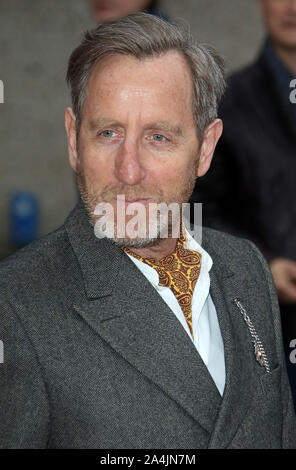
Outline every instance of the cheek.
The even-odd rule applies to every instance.
[[[109,184],[111,184],[112,180],[110,175],[108,172],[108,168],[104,168],[97,160],[86,159],[88,160],[83,164],[83,176],[86,186],[90,192],[94,192],[99,193]]]
[[[170,167],[170,169],[168,169],[168,173],[170,173],[170,178],[176,182],[177,185],[181,179],[183,182],[185,178],[186,180],[191,173],[195,170],[196,164],[196,160],[193,156],[193,155],[189,158],[185,157],[179,161],[175,163],[175,165]]]
[[[270,12],[268,16],[268,21],[271,27],[275,29],[278,29],[280,26],[282,21],[287,15],[285,9],[281,8],[274,8],[274,10],[270,11]]]
[[[195,166],[193,162],[189,162],[185,166],[183,161],[179,162],[175,162],[167,166],[160,171],[159,169],[150,174],[150,180],[153,185],[162,189],[165,194],[171,194],[178,193],[183,190],[188,183],[192,179],[195,174]]]
[[[82,154],[81,160],[84,171],[85,176],[91,180],[103,180],[108,181],[113,171],[113,166],[110,159],[103,158],[95,151],[90,147],[89,148],[85,147]]]

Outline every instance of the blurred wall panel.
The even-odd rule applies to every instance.
[[[73,176],[67,161],[66,143],[64,128],[64,109],[70,102],[65,82],[66,63],[72,50],[79,41],[82,32],[94,24],[84,1],[78,0],[0,0],[0,78],[4,84],[5,103],[0,105],[0,257],[4,256],[9,250],[7,207],[10,193],[16,190],[30,190],[36,192],[39,197],[41,206],[41,229],[43,233],[53,230],[60,225],[75,202],[77,196]]]

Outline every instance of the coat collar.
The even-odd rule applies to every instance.
[[[89,299],[107,296],[112,294],[117,279],[121,264],[125,256],[121,249],[105,239],[98,239],[94,233],[94,228],[91,224],[86,213],[83,202],[82,203],[81,198],[76,206],[65,221],[65,227],[71,244],[80,266],[84,282],[86,295]]]

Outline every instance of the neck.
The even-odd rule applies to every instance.
[[[177,238],[169,238],[165,239],[161,239],[156,245],[150,247],[142,248],[131,248],[130,250],[139,256],[143,258],[153,258],[157,260],[159,260],[171,254],[175,250],[177,241]]]
[[[296,76],[296,48],[290,48],[290,49],[282,47],[281,45],[273,43],[273,46],[276,53],[279,58],[286,67],[290,70],[292,74]]]

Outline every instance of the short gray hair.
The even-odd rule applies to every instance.
[[[118,54],[132,56],[140,60],[150,57],[157,56],[172,50],[180,53],[188,63],[192,76],[194,98],[193,103],[193,112],[197,127],[197,136],[202,137],[206,128],[217,116],[218,105],[225,89],[225,68],[224,61],[214,48],[208,45],[196,43],[191,35],[188,25],[184,23],[170,23],[156,16],[145,13],[136,13],[116,21],[100,25],[94,29],[86,32],[81,43],[70,56],[66,79],[71,91],[72,104],[74,113],[76,117],[76,130],[78,136],[81,123],[83,107],[88,80],[93,66],[106,57]]]

